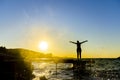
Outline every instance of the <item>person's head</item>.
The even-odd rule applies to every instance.
[[[79,43],[78,39],[77,42],[78,43]]]

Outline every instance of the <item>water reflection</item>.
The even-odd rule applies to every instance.
[[[36,77],[36,78],[32,80],[39,80],[39,77],[43,77],[44,76],[49,80],[62,80],[64,79],[67,80],[65,79],[72,80],[73,76],[72,64],[70,63],[65,64],[67,63],[61,63],[55,64],[57,63],[52,62],[46,63],[42,62],[44,63],[39,63],[33,62],[32,65],[34,66],[34,70],[33,73]],[[57,64],[57,68],[56,67]]]
[[[101,60],[102,59],[97,59],[93,65],[91,65],[91,68],[87,68],[86,70],[82,72],[78,71],[78,69],[74,70],[73,71],[73,67],[72,63],[59,63],[57,64],[51,61],[52,62],[39,62],[41,63],[33,62],[32,65],[34,66],[34,70],[33,73],[36,77],[32,80],[110,80],[108,79],[113,80],[120,80],[120,68],[119,66],[120,60],[117,60],[113,59],[115,60],[109,59],[111,60],[107,59]],[[57,65],[57,69],[56,67]]]

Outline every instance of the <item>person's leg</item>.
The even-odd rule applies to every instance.
[[[80,60],[81,58],[81,54],[82,50],[81,49],[79,55],[80,53]]]
[[[78,60],[80,60],[80,50],[78,53]]]
[[[80,50],[79,48],[77,52],[78,56],[78,60],[80,60]]]
[[[77,49],[77,59],[79,59],[79,53]]]

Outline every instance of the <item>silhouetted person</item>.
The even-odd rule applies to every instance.
[[[81,55],[82,49],[81,48],[81,44],[87,42],[89,40],[87,40],[80,42],[77,40],[77,42],[70,41],[70,43],[73,43],[77,45],[77,58],[78,60],[81,59]]]

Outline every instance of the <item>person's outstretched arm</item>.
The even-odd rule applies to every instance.
[[[88,40],[84,40],[86,41],[80,42],[81,44],[87,42],[88,42]]]
[[[76,42],[70,41],[69,40],[70,43],[77,44]]]

